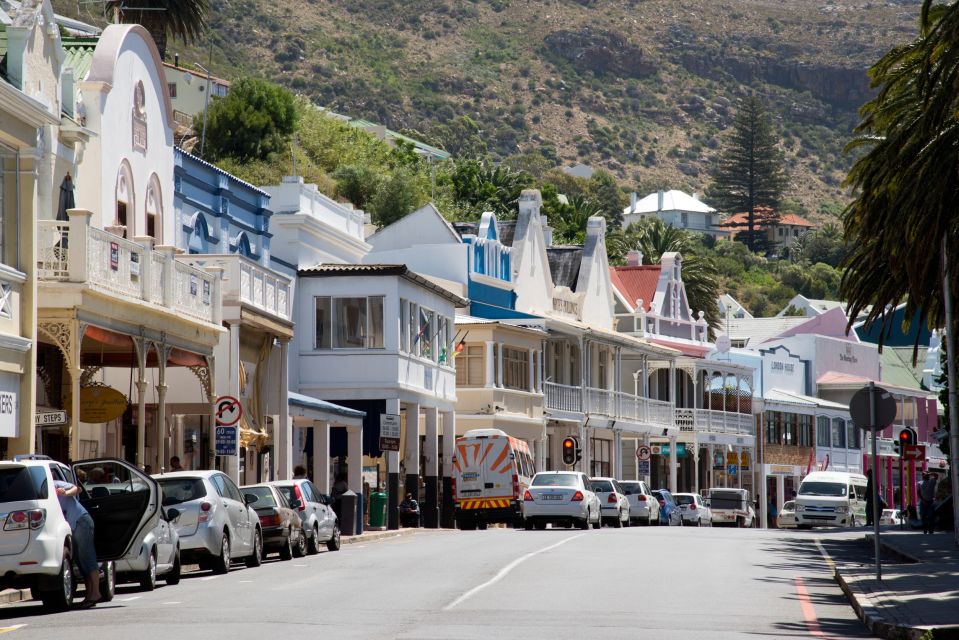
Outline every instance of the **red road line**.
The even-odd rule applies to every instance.
[[[814,607],[802,578],[796,575],[795,580],[796,589],[806,626],[810,634],[815,637],[829,640],[829,636],[822,632]]]

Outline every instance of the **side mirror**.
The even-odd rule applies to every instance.
[[[174,508],[168,508],[166,511],[166,519],[171,522],[177,519],[180,515],[180,511]]]
[[[289,504],[290,508],[294,510],[298,509],[302,506],[302,502],[298,499],[294,499],[289,502]]]
[[[254,494],[244,494],[244,496],[245,504],[250,505],[258,501],[258,497]]]

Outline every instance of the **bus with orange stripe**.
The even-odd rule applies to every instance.
[[[523,525],[523,495],[535,472],[532,455],[526,442],[513,437],[498,429],[476,429],[468,431],[456,440],[453,461],[453,491],[457,527],[463,530],[484,529],[491,523],[504,523],[516,526]]]

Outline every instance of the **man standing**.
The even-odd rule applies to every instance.
[[[932,534],[934,531],[934,507],[937,485],[937,476],[926,471],[923,475],[923,480],[919,485],[918,489],[920,502],[920,508],[924,534]]]
[[[65,517],[72,530],[73,548],[73,559],[79,567],[83,576],[85,585],[85,598],[77,607],[84,609],[93,607],[101,598],[99,587],[99,576],[94,539],[94,523],[92,518],[76,497],[81,492],[78,486],[62,481],[54,481],[59,503]]]

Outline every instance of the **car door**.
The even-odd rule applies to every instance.
[[[224,514],[225,523],[228,527],[234,555],[242,555],[247,545],[245,538],[246,532],[243,519],[246,509],[245,503],[240,503],[231,494],[227,484],[229,480],[224,474],[213,474],[210,479],[219,496],[220,503],[219,508]]]
[[[115,560],[121,558],[151,530],[156,527],[160,516],[160,490],[156,481],[129,463],[118,459],[103,458],[75,462],[72,466],[72,473],[82,491],[78,499],[94,520],[94,539],[98,560]]]
[[[325,539],[332,535],[332,532],[335,518],[331,506],[326,498],[312,482],[305,482],[304,490],[310,493],[310,503],[315,506],[317,521],[321,539]]]
[[[224,475],[224,480],[231,499],[237,506],[236,512],[237,516],[236,520],[236,524],[240,541],[245,552],[251,552],[254,545],[255,524],[259,519],[252,507],[246,504],[244,497],[234,482],[228,477]]]

